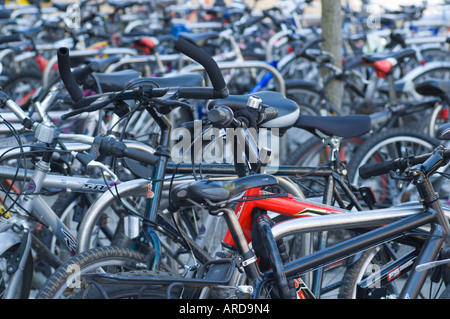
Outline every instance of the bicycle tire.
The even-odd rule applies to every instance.
[[[404,280],[408,277],[408,268],[400,270],[401,266],[396,268],[388,273],[385,280],[377,280],[382,278],[377,279],[378,271],[385,265],[392,263],[393,260],[382,246],[369,249],[362,253],[361,257],[347,268],[344,274],[338,297],[340,299],[396,299],[401,291],[404,284]],[[443,280],[430,279],[434,272],[431,272],[418,296],[422,299],[436,299],[437,297],[445,299],[450,297],[442,288]],[[357,285],[361,280],[373,274],[375,275],[374,280],[369,286],[367,290],[362,289],[358,293]],[[397,256],[403,256],[413,249],[411,246],[397,245]]]
[[[24,72],[14,74],[10,74],[8,77],[7,83],[3,86],[2,90],[10,96],[14,100],[20,105],[26,105],[31,97],[31,95],[40,84],[42,80],[42,76],[39,72],[27,71],[22,71]]]
[[[321,111],[319,106],[321,102],[322,97],[321,97],[320,93],[315,91],[310,88],[303,88],[298,86],[291,88],[287,88],[286,93],[286,98],[294,101],[300,106],[300,110],[302,115],[321,115]]]
[[[386,206],[392,206],[399,203],[410,200],[407,188],[397,189],[400,185],[395,184],[395,181],[386,174],[361,181],[358,170],[362,165],[373,162],[378,162],[405,156],[411,154],[406,154],[407,150],[413,155],[420,154],[429,153],[439,144],[439,140],[436,139],[419,132],[401,128],[394,128],[389,130],[383,131],[370,137],[357,149],[347,167],[348,174],[350,182],[358,186],[363,183],[371,186],[378,200],[378,204]],[[394,190],[400,190],[400,193]]]
[[[440,126],[445,124],[448,123],[448,107],[450,106],[440,103],[438,103],[435,107],[430,113],[427,120],[426,129],[425,133],[431,136],[435,136],[437,131]]]
[[[74,281],[68,282],[72,279],[73,269],[77,270],[80,277],[74,278],[77,280],[83,280],[82,276],[101,267],[108,267],[108,273],[111,273],[111,267],[120,267],[116,270],[131,269],[136,269],[133,265],[146,263],[146,256],[143,254],[129,248],[109,246],[110,247],[98,247],[84,252],[75,256],[58,268],[45,283],[36,296],[36,299],[58,299],[63,296],[66,289],[73,290]],[[71,291],[70,293],[78,296],[79,291]],[[63,297],[72,297],[68,293]],[[80,283],[79,290],[83,286]]]
[[[92,241],[95,226],[99,218],[115,204],[117,199],[128,203],[129,208],[133,208],[135,212],[143,212],[149,183],[148,181],[143,179],[124,182],[117,186],[118,196],[115,189],[112,190],[114,197],[110,192],[106,192],[94,202],[94,203],[87,211],[80,224],[77,238],[78,242],[77,251],[79,253],[87,250],[93,248]],[[165,271],[175,273],[183,272],[187,263],[194,262],[190,255],[191,247],[182,241],[172,238],[161,228],[157,233],[162,250],[160,260],[160,268]],[[184,235],[194,239],[202,229],[201,219],[203,212],[196,210],[194,215],[194,209],[193,207],[192,212],[188,211],[184,213],[177,214],[177,225],[183,229]],[[215,240],[208,238],[207,245],[215,244],[219,245],[225,234],[226,228],[224,223],[217,226],[223,225],[220,232],[215,230],[212,235],[220,237]],[[209,260],[213,253],[204,252],[204,247],[199,247],[202,251],[202,256],[198,259]],[[168,205],[165,195],[168,191],[164,191],[161,201],[161,211]],[[143,249],[147,249],[149,243],[139,243],[135,239],[133,243],[139,246]],[[191,221],[193,215],[201,217],[195,221]],[[203,232],[201,236],[207,236]]]
[[[360,258],[359,258],[346,269],[342,279],[341,285],[339,289],[338,299],[356,299],[356,287],[357,283],[363,279],[363,269],[367,268],[369,263],[375,258],[376,248],[372,248],[363,252]],[[389,287],[385,289],[389,289]]]

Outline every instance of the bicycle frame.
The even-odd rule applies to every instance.
[[[304,256],[284,265],[284,269],[286,277],[292,277],[352,255],[358,252],[390,240],[395,240],[405,236],[408,231],[413,231],[422,226],[430,224],[430,231],[422,234],[425,238],[413,267],[399,297],[408,299],[417,297],[426,278],[427,271],[420,272],[415,270],[415,266],[434,261],[444,242],[448,243],[449,225],[448,217],[442,207],[428,177],[442,165],[440,154],[436,153],[425,164],[415,167],[410,175],[421,197],[422,209],[417,213],[373,230],[307,256]],[[375,275],[370,276],[360,287],[365,287],[381,278],[386,278],[393,270],[398,272],[400,268],[394,268],[391,264],[387,269],[383,269]],[[279,229],[273,228],[274,239],[279,239],[291,233],[284,228],[282,223]],[[273,272],[266,272],[264,281],[269,280]],[[297,228],[292,224],[288,227],[292,231]],[[406,260],[400,260],[395,266],[410,259],[404,258]],[[394,274],[391,279],[397,278],[399,274]],[[346,230],[350,225],[341,225]]]
[[[353,255],[361,251],[390,240],[394,240],[403,236],[406,232],[414,230],[422,226],[435,221],[436,213],[431,210],[423,210],[422,212],[412,215],[371,231],[325,249],[316,252],[310,255],[299,258],[284,265],[287,277],[295,277],[301,274]],[[443,242],[443,228],[438,225],[435,225],[429,235],[420,251],[420,253],[415,262],[415,265],[426,263],[434,260]],[[403,290],[399,297],[402,298],[415,298],[418,294],[425,278],[427,272],[419,273],[414,271],[409,277],[407,285]],[[279,230],[276,225],[273,230],[275,238],[284,237],[287,233],[282,229],[283,225],[279,225]],[[380,280],[397,267],[392,265],[387,269],[382,269],[384,276],[378,274],[371,277]],[[271,279],[272,273],[268,271],[264,276],[264,284]],[[341,227],[348,228],[347,224],[341,224]],[[321,225],[315,229],[319,230],[325,226]],[[375,284],[375,281],[371,281],[370,284]]]
[[[242,199],[249,199],[249,201],[239,201],[236,207],[235,211],[246,239],[249,244],[251,242],[252,220],[252,211],[257,208],[275,213],[297,218],[311,217],[313,216],[346,213],[350,211],[327,205],[314,203],[303,199],[299,201],[289,194],[288,197],[276,197],[266,198],[268,193],[258,188],[254,188],[245,192]],[[235,246],[235,244],[229,231],[228,231],[223,241],[226,245]],[[258,197],[263,199],[253,199]]]

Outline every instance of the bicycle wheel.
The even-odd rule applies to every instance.
[[[2,89],[6,93],[19,105],[25,105],[39,86],[40,86],[42,78],[41,73],[25,71],[17,74],[11,74],[8,78],[7,83],[5,83]]]
[[[427,119],[426,132],[429,136],[435,136],[438,128],[442,125],[448,122],[449,118],[449,106],[445,104],[441,103],[440,103],[436,105],[436,106],[431,112]]]
[[[402,244],[400,245],[390,242],[382,246],[378,246],[365,251],[358,260],[348,267],[343,277],[338,297],[340,299],[397,299],[405,283],[405,280],[408,276],[409,265],[413,264],[414,259],[417,255],[414,250],[414,247]],[[424,285],[418,296],[421,299],[435,299],[440,296],[444,296],[445,283],[437,268],[430,272]],[[384,266],[395,264],[395,262],[399,263],[393,269],[385,272],[380,271]],[[366,284],[361,284],[363,279],[367,279]],[[395,258],[390,252],[395,250]]]
[[[422,60],[420,61],[417,60],[416,57],[411,58],[406,62],[404,67],[404,71],[407,72],[411,70],[415,67],[422,64],[424,65],[427,63],[435,61],[450,61],[450,57],[448,53],[444,50],[440,48],[432,47],[428,48],[426,48],[420,49],[420,53]]]
[[[439,141],[421,133],[398,128],[381,132],[371,137],[362,144],[353,155],[352,159],[347,167],[350,182],[359,186],[362,184],[370,186],[373,190],[378,201],[376,205],[379,207],[390,207],[407,201],[416,200],[413,196],[416,192],[410,187],[401,181],[395,180],[391,178],[386,174],[368,179],[361,179],[358,172],[359,167],[365,164],[375,163],[398,158],[409,155],[423,154],[431,152],[435,146],[439,145]]]
[[[89,194],[79,193],[61,193],[56,198],[51,208],[64,224],[70,229],[73,234],[77,234],[78,228],[84,214],[95,199]],[[94,228],[93,247],[98,246],[113,246],[130,247],[131,240],[125,236],[123,228],[123,220],[124,212],[117,209],[116,210],[106,211],[98,220]],[[45,227],[37,227],[33,233],[49,250],[59,261],[65,262],[71,258],[70,252],[65,248],[64,244],[57,239],[50,230]],[[35,268],[48,278],[57,266],[48,262],[46,256],[39,255],[46,252],[37,250],[37,259],[35,264]]]
[[[117,194],[115,189],[110,192],[106,192],[96,200],[86,213],[81,222],[78,231],[78,252],[82,252],[94,247],[98,244],[96,240],[99,220],[103,221],[101,226],[111,229],[112,233],[116,233],[116,228],[122,226],[109,218],[105,220],[101,216],[122,214],[124,216],[132,212],[138,214],[144,211],[149,182],[145,180],[134,180],[117,185]],[[189,208],[171,215],[164,209],[168,204],[167,199],[168,189],[165,189],[161,201],[161,214],[166,214],[168,220],[175,222],[178,228],[183,231],[183,236],[187,236],[194,241],[198,240],[204,259],[210,258],[220,247],[220,243],[226,232],[227,228],[220,217],[210,215],[205,211],[195,207]],[[165,229],[158,229],[157,235],[161,246],[161,270],[172,273],[184,272],[186,266],[194,261],[191,255],[191,248],[184,241],[166,234]],[[145,242],[141,243],[135,240],[128,243],[139,246],[145,249],[149,244]],[[102,241],[101,245],[111,245],[106,241]],[[122,202],[126,207],[117,202],[118,199]]]
[[[289,157],[288,165],[293,165],[303,167],[319,167],[329,162],[330,158],[330,147],[324,144],[319,138],[312,136],[298,147]],[[315,197],[323,195],[323,178],[315,178],[307,175],[305,176],[296,176],[295,180],[299,185],[301,189],[307,197]],[[343,164],[351,162],[353,155],[358,147],[363,143],[363,139],[359,138],[348,138],[342,140],[340,145],[339,152],[340,160]]]
[[[400,80],[405,82],[407,86],[414,88],[414,86],[427,80],[435,79],[444,80],[450,80],[450,62],[445,61],[441,62],[434,61],[429,63],[424,66],[420,66],[412,70],[407,74]],[[407,94],[402,94],[402,99],[412,99],[412,101],[416,101],[424,98],[413,90],[407,90]]]
[[[290,88],[288,87],[286,90],[286,98],[295,101],[300,106],[301,114],[314,115],[320,115],[320,105],[322,98],[319,92],[309,87],[304,88],[297,86]]]
[[[322,165],[329,161],[330,147],[323,144],[322,140],[317,137],[312,136],[298,147],[291,155],[287,164],[305,167],[314,167]],[[363,138],[347,138],[341,140],[339,151],[341,161],[349,161],[352,155],[363,142]]]
[[[94,289],[89,282],[87,275],[98,272],[116,273],[120,271],[125,271],[137,269],[142,269],[146,264],[146,256],[134,250],[122,247],[111,247],[98,247],[84,252],[75,256],[68,261],[56,270],[37,294],[35,299],[61,299],[82,298],[85,294],[89,294],[90,289]]]

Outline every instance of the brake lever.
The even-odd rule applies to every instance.
[[[187,108],[191,111],[194,111],[194,107],[188,103],[176,100],[166,100],[154,99],[150,101],[155,104],[154,105],[154,106],[160,114],[167,114],[171,112],[175,107],[183,107]]]
[[[86,165],[89,167],[97,167],[104,171],[112,178],[114,183],[117,183],[119,180],[118,176],[107,167],[107,166],[100,162],[93,160]]]
[[[403,181],[411,181],[411,177],[408,176],[404,174],[398,174],[398,173],[393,171],[389,171],[389,174],[391,178],[396,180]]]

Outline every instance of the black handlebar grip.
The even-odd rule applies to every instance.
[[[395,160],[388,160],[390,161],[386,161],[373,164],[368,164],[364,165],[359,168],[359,175],[364,179],[366,179],[370,177],[377,176],[388,173],[391,170],[396,169]]]
[[[260,123],[264,123],[274,119],[278,117],[278,113],[279,114],[277,109],[273,107],[267,107],[262,114],[262,116],[259,122]]]
[[[202,49],[185,39],[180,37],[175,44],[175,49],[189,57],[200,64],[204,67],[210,79],[215,90],[222,92],[223,96],[219,98],[226,98],[228,95],[228,91],[222,73],[215,60],[207,53]]]
[[[159,156],[154,155],[144,151],[127,147],[127,148],[124,149],[124,157],[126,157],[137,161],[143,163],[148,164],[154,166],[156,166],[159,160]]]
[[[74,102],[77,102],[83,98],[83,96],[74,76],[73,75],[70,66],[70,57],[68,48],[63,47],[58,49],[57,53],[58,65],[59,72],[62,80],[66,88]]]
[[[0,36],[0,44],[8,43],[12,42],[16,42],[21,41],[21,35],[19,34],[11,34],[13,35]]]
[[[212,88],[206,87],[200,87],[196,88],[190,87],[180,87],[178,91],[178,97],[180,98],[195,99],[210,99],[221,98],[222,94],[218,91]]]
[[[216,127],[220,127],[224,128],[229,127],[232,122],[234,118],[234,113],[228,106],[222,105],[219,106],[213,109],[208,112],[208,120],[210,120]]]
[[[121,141],[117,141],[112,137],[109,136],[101,138],[99,137],[95,138],[100,142],[100,153],[106,156],[116,156],[121,158],[126,157],[143,163],[148,164],[155,166],[159,160],[159,156],[154,155],[148,152],[138,149],[127,147],[125,143]]]

